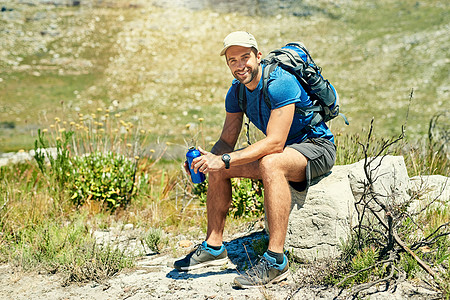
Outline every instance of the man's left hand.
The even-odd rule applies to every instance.
[[[198,147],[198,149],[202,155],[201,156],[194,159],[192,163],[192,167],[196,173],[197,172],[199,171],[205,173],[205,174],[211,172],[216,172],[220,170],[225,169],[225,165],[220,156],[213,154],[210,152],[204,150],[200,147]]]

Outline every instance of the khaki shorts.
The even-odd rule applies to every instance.
[[[336,146],[330,141],[326,139],[322,138],[312,138],[308,139],[301,143],[288,145],[287,147],[290,147],[298,151],[304,155],[308,160],[306,170],[306,182],[290,182],[290,185],[295,189],[299,191],[304,190],[309,187],[312,179],[327,173],[329,172],[334,165],[336,156]]]

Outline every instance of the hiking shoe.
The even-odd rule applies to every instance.
[[[237,287],[242,288],[256,287],[264,285],[271,283],[276,283],[282,280],[286,279],[289,273],[288,262],[286,255],[284,255],[284,260],[282,264],[277,264],[275,259],[271,257],[266,253],[261,257],[258,263],[249,270],[244,274],[235,278],[234,282]]]
[[[218,266],[222,265],[226,263],[228,259],[226,250],[223,244],[219,250],[215,250],[208,247],[206,241],[201,244],[197,245],[195,250],[190,253],[185,257],[174,262],[174,268],[180,271],[187,271],[209,266]]]

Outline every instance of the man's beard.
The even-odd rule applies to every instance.
[[[233,74],[234,77],[244,85],[249,83],[253,81],[256,77],[258,73],[258,68],[252,69],[254,68],[249,68],[248,75],[249,73],[250,77],[245,79],[241,80],[237,74]],[[237,73],[236,71],[235,73]]]

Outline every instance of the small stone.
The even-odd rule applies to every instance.
[[[183,240],[179,242],[179,246],[185,248],[191,247],[192,246],[192,242],[189,240]]]
[[[125,225],[124,226],[124,230],[131,230],[135,227],[134,226],[133,224],[127,224]]]

